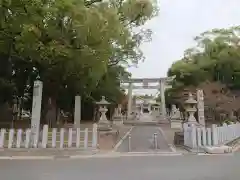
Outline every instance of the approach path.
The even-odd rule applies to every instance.
[[[133,128],[130,134],[131,134],[131,144],[130,142],[132,152],[141,152],[158,151],[171,152],[171,150],[164,136],[162,131],[160,131],[160,127],[156,126],[148,126],[144,125],[146,126],[137,126],[133,127]],[[129,139],[127,136],[127,138],[123,140],[122,144],[118,147],[117,152],[128,152],[129,150]],[[151,115],[145,114],[143,114],[138,121],[146,122],[150,122],[153,121]],[[156,137],[157,143],[157,148],[155,148],[154,138],[154,133],[158,134],[157,135]]]

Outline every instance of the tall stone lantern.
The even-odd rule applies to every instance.
[[[102,96],[102,99],[98,102],[95,103],[99,106],[100,118],[98,124],[98,129],[104,131],[108,131],[112,130],[111,125],[108,119],[107,118],[106,114],[108,110],[107,107],[107,106],[111,104],[107,101],[106,102],[105,96]]]
[[[195,114],[197,110],[196,108],[197,102],[193,97],[192,93],[189,93],[189,97],[188,98],[185,102],[185,111],[187,112],[188,116],[186,123],[190,125],[192,124],[197,125],[199,125],[194,115]]]

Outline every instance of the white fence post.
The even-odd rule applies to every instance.
[[[46,148],[47,147],[48,139],[48,125],[44,125],[43,127],[42,134],[42,148]]]
[[[5,138],[6,129],[1,129],[0,137],[1,135],[0,140],[0,148],[4,148]]]
[[[97,148],[97,141],[98,135],[97,128],[97,124],[95,123],[93,124],[92,135],[92,148],[95,148],[93,149]]]
[[[17,135],[16,148],[20,148],[21,147],[22,137],[22,129],[18,129],[17,131]]]
[[[39,128],[38,131],[37,131],[34,133],[32,133],[33,139],[33,147],[36,148],[38,147],[39,137]],[[31,130],[31,132],[32,132],[32,131]]]
[[[8,144],[8,148],[12,148],[13,144],[14,136],[14,129],[10,129],[9,132]]]
[[[31,137],[31,129],[26,129],[26,130],[25,134],[26,132],[25,143],[25,148],[29,148]]]
[[[202,145],[205,147],[207,144],[207,137],[206,132],[207,134],[206,129],[204,126],[202,129],[201,127],[202,135]]]
[[[81,130],[80,128],[77,128],[76,142],[76,148],[79,148],[80,146]]]
[[[189,135],[188,130],[188,126],[185,122],[183,125],[184,141],[184,145],[187,146],[188,146],[189,142]]]
[[[197,146],[200,147],[202,146],[202,137],[201,128],[197,128],[197,137],[196,135],[197,139],[196,137],[197,141]]]
[[[196,148],[197,146],[197,134],[196,130],[197,132],[196,127],[195,125],[191,125],[190,129],[191,128],[190,134],[191,133],[190,137],[191,143],[190,142],[191,146],[189,147]]]
[[[60,131],[60,147],[61,149],[64,148],[64,128],[61,128]]]
[[[68,135],[68,146],[69,148],[72,147],[72,140],[73,132],[72,128],[69,128]]]
[[[211,128],[207,128],[207,144],[208,146],[212,146],[212,133]]]
[[[85,128],[84,135],[84,149],[87,149],[88,147],[88,128]]]
[[[56,128],[52,128],[52,140],[51,138],[52,142],[52,148],[56,148],[57,132],[57,129]]]
[[[217,130],[218,132],[217,126],[218,125],[214,124],[212,126],[212,145],[214,146],[218,144],[218,135]]]

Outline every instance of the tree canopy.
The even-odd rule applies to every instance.
[[[176,76],[174,83],[173,81],[174,88],[180,88],[184,86],[193,85],[197,85],[202,82],[207,81],[219,81],[225,84],[229,87],[239,89],[240,87],[240,48],[239,44],[240,40],[240,27],[238,26],[236,27],[232,27],[228,29],[214,29],[210,31],[205,32],[195,38],[197,45],[196,47],[186,50],[183,58],[172,65],[168,72],[168,76]]]
[[[121,97],[122,91],[120,88],[120,79],[125,78],[129,76],[125,69],[129,64],[136,63],[144,59],[141,51],[139,47],[142,42],[149,39],[151,32],[149,29],[144,30],[140,27],[147,21],[157,14],[157,6],[155,2],[151,0],[110,0],[106,1],[100,0],[5,0],[0,2],[0,59],[1,63],[0,70],[0,83],[1,103],[12,101],[13,96],[22,98],[27,94],[31,94],[33,82],[38,78],[43,81],[44,86],[43,95],[44,104],[51,98],[59,107],[66,105],[66,100],[79,94],[88,99],[95,100],[105,94],[111,101],[117,101],[117,97]]]

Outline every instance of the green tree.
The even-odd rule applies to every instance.
[[[239,41],[240,39],[239,34],[240,30],[239,27],[234,27],[227,29],[216,29],[203,33],[199,36],[195,38],[198,45],[194,48],[187,50],[184,57],[179,61],[173,64],[168,73],[169,76],[176,75],[175,84],[180,84],[181,86],[190,85],[196,85],[202,82],[207,80],[214,81],[219,81],[232,87],[239,87],[239,82],[240,60],[239,62],[240,54]]]
[[[11,100],[12,96],[22,97],[27,93],[31,94],[33,82],[38,76],[43,81],[44,87],[43,101],[44,105],[43,115],[51,114],[50,119],[55,119],[56,115],[57,106],[64,107],[64,102],[71,102],[77,93],[89,99],[94,100],[100,95],[109,95],[111,100],[117,101],[113,96],[120,96],[121,92],[120,88],[119,79],[124,73],[126,77],[125,67],[132,63],[136,63],[144,58],[138,46],[145,40],[149,40],[150,30],[135,30],[155,15],[157,11],[155,3],[150,0],[129,0],[125,1],[119,0],[115,1],[87,0],[58,0],[54,1],[36,0],[18,0],[10,1],[6,1],[1,1],[0,8],[0,54],[2,67],[1,71],[2,75],[0,81],[1,91],[6,94],[6,101]]]

